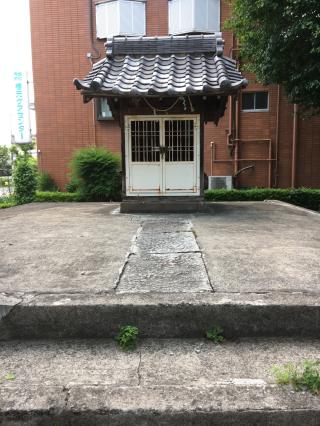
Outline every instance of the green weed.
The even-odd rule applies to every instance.
[[[275,377],[278,384],[282,385],[291,384],[295,390],[301,391],[306,389],[315,394],[320,394],[320,361],[311,361],[307,360],[298,365],[291,363],[286,364],[282,366],[274,366],[271,370]]]
[[[217,326],[216,326],[206,332],[206,335],[207,339],[217,344],[220,343],[222,343],[225,339],[223,335],[223,331],[221,327]]]
[[[139,333],[138,327],[128,325],[126,326],[122,326],[117,336],[116,335],[116,340],[121,349],[126,350],[134,349],[136,346]]]

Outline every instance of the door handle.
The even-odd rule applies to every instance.
[[[160,146],[159,148],[161,156],[162,155],[163,155],[167,153],[168,152],[168,148],[164,146]]]

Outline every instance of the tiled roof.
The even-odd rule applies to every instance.
[[[187,94],[228,94],[246,85],[247,81],[242,77],[241,73],[237,70],[235,61],[222,55],[223,49],[223,42],[219,32],[217,35],[203,36],[140,37],[128,37],[115,38],[110,42],[106,43],[107,57],[94,65],[92,70],[84,80],[75,79],[74,83],[78,89],[82,89],[85,94],[103,94],[110,96],[182,95]]]

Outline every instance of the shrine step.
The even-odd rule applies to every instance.
[[[134,351],[122,352],[113,341],[107,340],[14,341],[0,346],[1,377],[0,398],[0,423],[7,425],[118,425],[238,425],[286,425],[295,426],[320,424],[320,410],[319,397],[307,391],[294,391],[290,385],[281,386],[277,384],[271,370],[273,366],[288,363],[300,364],[305,360],[319,359],[320,349],[320,340],[267,339],[228,341],[218,345],[206,340],[142,340]]]
[[[216,326],[222,327],[228,338],[262,336],[311,336],[318,337],[320,333],[320,305],[313,294],[291,293],[221,293],[204,292],[202,293],[163,293],[117,294],[113,293],[95,294],[57,294],[25,295],[20,299],[0,294],[0,340],[58,338],[102,338],[113,337],[123,325],[134,325],[139,327],[142,336],[148,338],[201,338],[209,328]]]

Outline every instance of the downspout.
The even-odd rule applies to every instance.
[[[94,52],[95,52],[96,56],[93,56],[91,52],[88,55],[88,56],[91,61],[100,59],[101,57],[101,53],[95,44],[95,40],[93,32],[94,25],[93,24],[93,13],[92,0],[88,0],[89,20],[89,27],[90,35],[91,47]]]
[[[92,0],[88,0],[89,20],[89,30],[90,34],[91,48],[95,53],[97,55],[93,56],[91,52],[87,54],[87,56],[90,60],[91,65],[93,65],[93,61],[96,60],[100,59],[101,55],[101,54],[98,48],[96,47],[95,42],[93,31],[93,13]],[[93,130],[93,146],[96,147],[96,104],[94,99],[93,98],[92,104],[92,108]]]
[[[296,187],[296,169],[297,155],[298,135],[298,105],[294,104],[293,125],[293,129],[292,150],[292,170],[291,183],[291,187],[294,188]]]
[[[278,85],[277,98],[277,105],[276,126],[276,130],[275,151],[275,168],[274,185],[276,189],[278,186],[278,166],[279,148],[279,144],[280,124],[280,103],[281,91],[281,87],[282,86]]]

